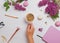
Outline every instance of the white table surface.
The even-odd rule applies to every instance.
[[[39,35],[43,37],[47,31],[48,29],[51,25],[55,26],[54,23],[59,20],[60,20],[60,18],[59,18],[54,21],[49,17],[50,18],[47,18],[47,14],[44,13],[44,10],[46,6],[39,8],[38,8],[37,4],[38,6],[38,2],[41,0],[28,0],[29,4],[29,6],[28,6],[26,11],[20,11],[14,10],[14,9],[13,5],[6,13],[4,6],[3,8],[3,4],[5,0],[0,0],[0,23],[2,20],[5,24],[5,26],[4,27],[0,29],[0,43],[3,43],[2,39],[1,41],[1,36],[4,35],[7,39],[8,40],[12,34],[13,34],[17,27],[21,28],[20,29],[10,42],[11,43],[29,43],[27,41],[26,34],[26,30],[27,24],[24,20],[24,19],[26,15],[26,14],[31,13],[33,13],[35,17],[33,24],[34,24],[35,29],[34,38],[34,42],[37,43],[44,43],[40,38],[35,35]],[[12,15],[13,16],[17,16],[19,18],[17,19],[10,18],[5,16],[5,14]],[[43,18],[41,21],[37,20],[38,15],[39,16],[42,16]],[[41,32],[38,31],[39,28],[43,28],[43,31]],[[46,20],[48,24],[47,25],[45,24]],[[58,30],[60,30],[59,28],[60,28],[59,26],[58,28],[56,27]],[[40,11],[41,10],[43,11]],[[5,42],[4,41],[4,43],[5,43]]]

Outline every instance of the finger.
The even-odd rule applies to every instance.
[[[29,31],[31,26],[29,25],[31,24],[28,24],[27,29],[27,31]]]
[[[34,27],[32,23],[31,25],[31,29],[34,29]]]

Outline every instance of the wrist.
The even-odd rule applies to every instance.
[[[33,36],[28,36],[28,39],[33,39]]]
[[[29,37],[28,40],[29,43],[34,43],[33,37]]]
[[[34,37],[29,36],[31,37],[28,37],[28,39],[29,41],[34,39],[32,38]]]

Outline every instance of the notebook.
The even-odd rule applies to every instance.
[[[49,43],[60,43],[60,31],[55,28],[56,27],[51,26],[43,37],[43,39]]]

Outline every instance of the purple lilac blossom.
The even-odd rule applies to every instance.
[[[23,5],[16,4],[15,7],[16,11],[17,10],[25,11],[27,9],[21,6]]]
[[[41,1],[40,1],[38,5],[39,7],[42,6],[46,5],[50,0],[43,0]]]
[[[50,14],[50,16],[54,16],[55,15],[59,12],[57,4],[53,2],[49,2],[48,5],[45,10],[46,13]]]

